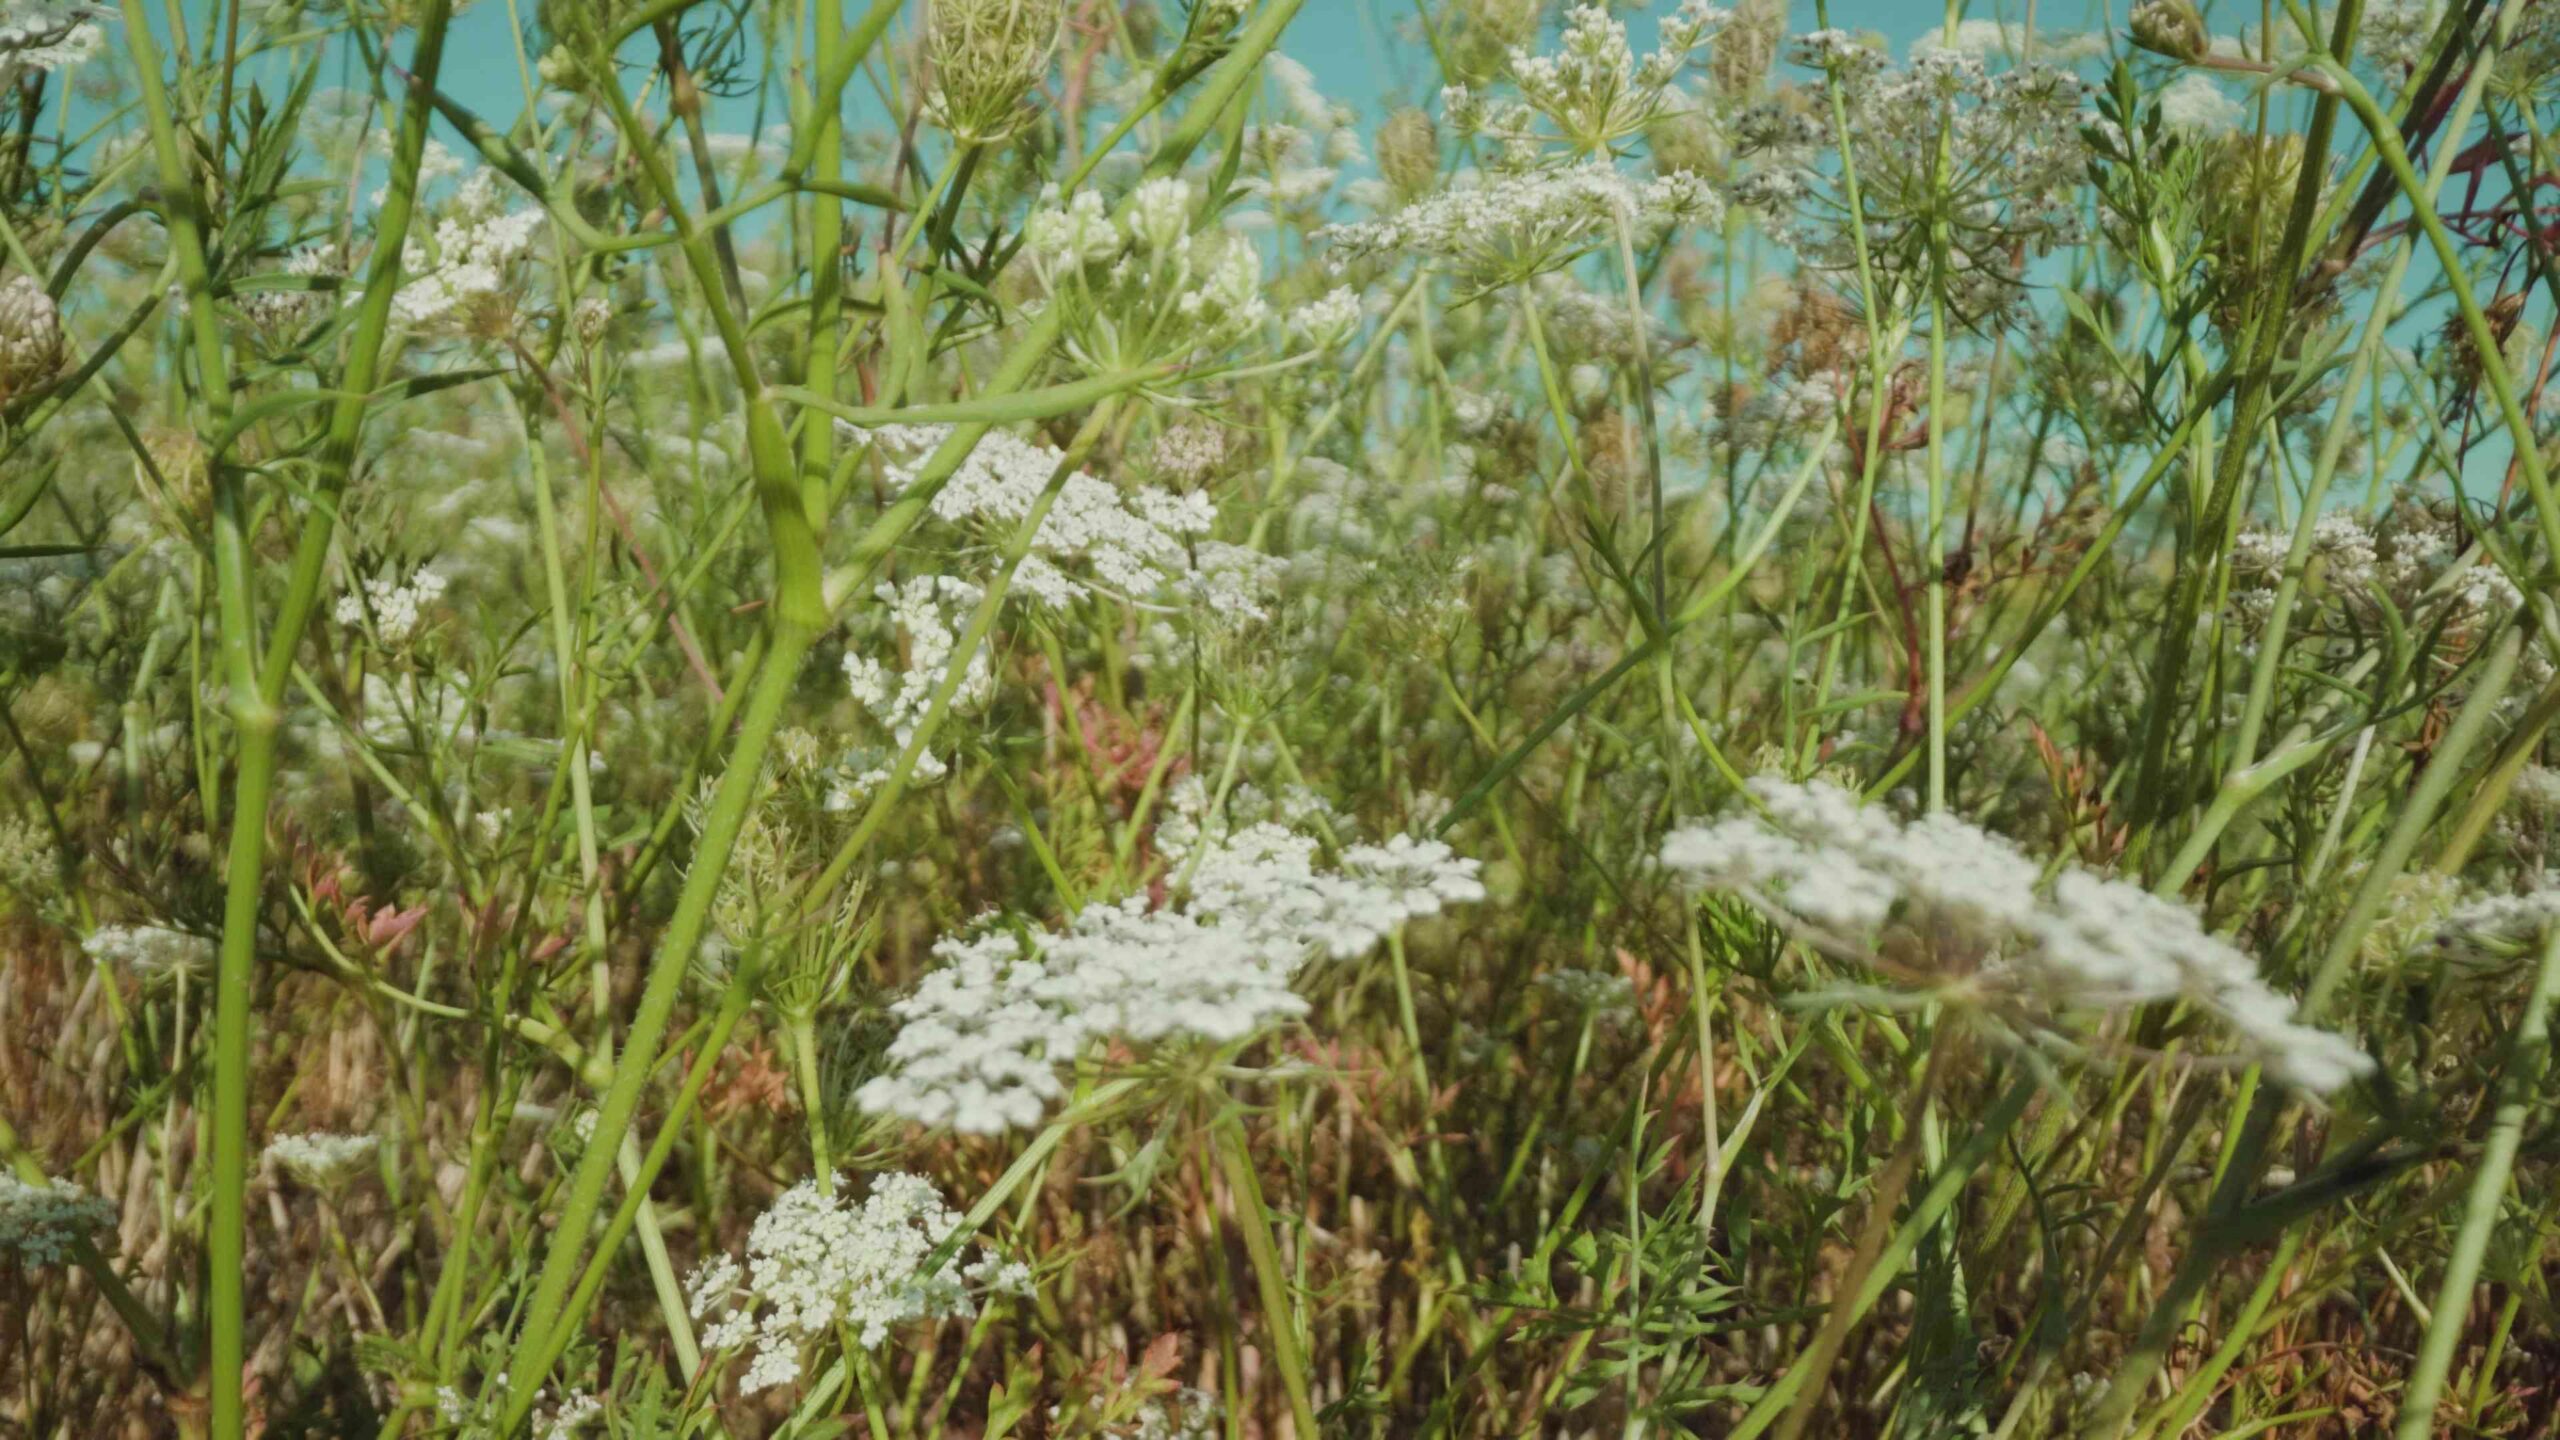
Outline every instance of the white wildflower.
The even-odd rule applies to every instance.
[[[19,75],[31,72],[56,72],[74,68],[95,57],[106,45],[106,36],[96,21],[114,13],[108,7],[65,0],[7,0],[0,4],[0,81],[15,89]]]
[[[926,1259],[959,1228],[960,1220],[928,1179],[891,1172],[874,1178],[866,1199],[822,1195],[815,1182],[804,1182],[781,1195],[751,1228],[742,1262],[723,1255],[709,1260],[688,1279],[687,1296],[707,1351],[753,1351],[740,1388],[749,1393],[793,1383],[800,1377],[803,1348],[843,1331],[864,1348],[878,1347],[901,1324],[974,1314],[966,1277],[954,1266],[927,1273]]]
[[[108,1201],[64,1180],[30,1183],[0,1169],[0,1253],[13,1254],[25,1265],[58,1265],[67,1259],[75,1242],[95,1232],[111,1228],[116,1222],[116,1211]]]
[[[1715,224],[1722,207],[1700,179],[1684,172],[1637,183],[1603,162],[1591,161],[1569,168],[1502,175],[1458,185],[1418,201],[1384,219],[1333,226],[1319,233],[1340,261],[1411,256],[1455,270],[1485,288],[1520,280],[1562,266],[1614,236],[1615,216],[1627,219],[1641,244],[1677,223]]]
[[[265,1160],[279,1167],[304,1184],[320,1190],[333,1190],[355,1178],[375,1157],[380,1143],[375,1135],[309,1132],[278,1135],[270,1140],[263,1153]]]
[[[2331,1091],[2369,1068],[2368,1058],[2342,1038],[2296,1021],[2293,1002],[2268,987],[2247,955],[2203,929],[2192,912],[2132,884],[2068,867],[2040,894],[2038,866],[2001,838],[1943,813],[1906,824],[1825,782],[1798,785],[1763,778],[1750,786],[1768,814],[1675,831],[1664,843],[1661,860],[1693,888],[1731,893],[1798,927],[1833,951],[1856,956],[1883,944],[1899,957],[1918,949],[1967,972],[1945,977],[1953,988],[2051,1011],[2112,1010],[2180,998],[2214,1013],[2244,1039],[2251,1057],[2284,1082],[2315,1092]]]
[[[215,957],[216,943],[208,938],[153,925],[112,925],[99,927],[83,941],[83,950],[96,961],[127,971],[146,981],[182,976],[198,979],[211,973]]]
[[[360,590],[341,595],[334,608],[334,617],[340,625],[360,626],[370,613],[376,634],[385,645],[396,647],[406,642],[416,631],[427,609],[440,599],[448,585],[444,575],[422,567],[404,580],[382,575],[366,579]]]
[[[1088,906],[1062,929],[947,939],[935,948],[944,962],[893,1008],[903,1025],[887,1051],[888,1071],[864,1085],[857,1098],[866,1109],[967,1133],[994,1133],[1035,1123],[1064,1089],[1058,1072],[1098,1040],[1113,1038],[1144,1044],[1236,1041],[1306,1012],[1306,1003],[1290,986],[1313,957],[1356,958],[1407,921],[1484,898],[1477,862],[1456,856],[1441,842],[1409,839],[1348,847],[1336,872],[1319,870],[1313,839],[1267,820],[1244,826],[1205,825],[1197,814],[1168,818],[1158,845],[1177,866],[1178,904],[1150,910],[1142,898]]]

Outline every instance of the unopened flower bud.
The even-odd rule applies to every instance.
[[[2145,0],[2133,8],[2128,21],[2131,37],[2139,46],[2174,58],[2192,61],[2204,58],[2210,47],[2210,37],[2203,18],[2192,0]]]
[[[1437,129],[1428,113],[1418,107],[1406,107],[1391,114],[1378,135],[1376,148],[1379,171],[1401,198],[1412,199],[1430,191],[1437,178],[1440,160]]]
[[[0,403],[7,402],[51,380],[60,369],[64,358],[64,340],[57,304],[33,276],[19,274],[0,287]]]

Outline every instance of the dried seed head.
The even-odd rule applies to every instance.
[[[137,457],[133,468],[136,483],[159,522],[172,535],[182,539],[206,533],[210,525],[212,504],[211,474],[208,451],[192,430],[156,428],[142,432],[144,456]]]
[[[963,142],[988,145],[1012,135],[1033,117],[1023,100],[1045,73],[1059,36],[1064,0],[932,0],[926,38],[927,57],[935,80],[926,105],[929,117]]]
[[[1743,0],[1716,39],[1707,69],[1716,94],[1730,104],[1745,104],[1757,98],[1773,66],[1778,49],[1785,35],[1786,0]]]
[[[19,274],[0,287],[0,403],[7,403],[52,379],[62,366],[65,346],[57,305],[41,284],[31,276]]]
[[[1430,191],[1437,179],[1440,160],[1439,140],[1435,124],[1427,112],[1415,107],[1404,107],[1390,115],[1379,132],[1376,149],[1379,171],[1401,200],[1409,201]]]

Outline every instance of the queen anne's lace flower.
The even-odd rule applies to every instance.
[[[2247,955],[2203,929],[2192,912],[2131,884],[2068,867],[2040,894],[2039,867],[2003,839],[1943,813],[1906,824],[1834,786],[1759,779],[1750,788],[1768,812],[1675,831],[1664,843],[1660,859],[1693,888],[1734,894],[1841,954],[1922,953],[1966,973],[1946,976],[1951,988],[1996,1001],[2022,1002],[2043,1011],[2111,1010],[2180,998],[2214,1013],[2243,1037],[2251,1057],[2284,1082],[2315,1092],[2331,1091],[2371,1067],[2368,1058],[2341,1037],[2296,1021],[2292,1001],[2267,987]]]
[[[320,1132],[283,1134],[270,1139],[263,1156],[304,1184],[320,1190],[334,1190],[353,1178],[374,1159],[379,1147],[378,1137],[370,1134],[343,1134]]]
[[[58,1265],[68,1258],[73,1242],[93,1232],[113,1227],[117,1212],[108,1201],[62,1179],[34,1185],[0,1169],[0,1252],[13,1255],[28,1265]]]
[[[2465,902],[2446,915],[2436,933],[2437,945],[2464,957],[2502,959],[2540,941],[2560,919],[2560,889],[2546,888],[2519,895],[2483,895]]]
[[[1516,101],[1491,101],[1456,86],[1444,93],[1444,105],[1457,125],[1507,141],[1525,159],[1543,140],[1534,123],[1542,117],[1574,155],[1598,154],[1641,132],[1680,103],[1672,87],[1691,59],[1731,19],[1728,11],[1700,0],[1685,0],[1658,25],[1656,50],[1639,58],[1630,44],[1625,25],[1599,4],[1577,5],[1567,11],[1556,52],[1542,55],[1517,47],[1509,55],[1508,72],[1521,97]]]
[[[494,171],[475,171],[455,196],[453,212],[437,223],[430,248],[411,241],[403,251],[401,287],[392,302],[393,313],[403,322],[416,327],[434,323],[481,299],[503,293],[511,264],[525,253],[544,221],[539,209],[506,210]]]
[[[888,1071],[864,1085],[857,1098],[866,1109],[972,1134],[1034,1124],[1064,1089],[1057,1072],[1097,1040],[1230,1042],[1304,1013],[1307,1004],[1290,985],[1312,957],[1357,958],[1409,920],[1484,898],[1476,862],[1456,856],[1441,842],[1407,838],[1346,848],[1337,871],[1318,870],[1314,840],[1271,822],[1205,831],[1196,823],[1159,833],[1160,849],[1190,872],[1181,905],[1150,910],[1142,898],[1089,906],[1059,931],[997,932],[945,940],[935,949],[945,962],[893,1009],[904,1024],[887,1051]]]
[[[439,572],[422,568],[405,579],[378,575],[364,581],[361,594],[350,592],[339,597],[333,613],[339,625],[360,626],[370,610],[378,636],[386,645],[401,645],[415,632],[426,610],[442,597],[448,582]]]
[[[1675,223],[1711,225],[1722,208],[1705,183],[1686,171],[1638,183],[1600,160],[1564,168],[1497,175],[1450,187],[1379,220],[1331,226],[1320,233],[1339,262],[1367,258],[1415,258],[1451,269],[1486,289],[1558,268],[1593,249],[1614,234],[1614,217],[1625,217],[1641,245]]]
[[[153,925],[109,925],[94,930],[83,943],[83,950],[95,960],[127,971],[147,981],[180,976],[199,977],[210,972],[215,956],[215,943],[208,938]]]
[[[875,592],[906,639],[906,664],[897,669],[871,656],[848,650],[841,661],[851,695],[890,735],[900,753],[909,744],[926,713],[957,648],[967,611],[979,601],[979,587],[947,575],[925,575],[879,586]],[[968,658],[949,706],[964,712],[984,702],[994,685],[984,642]],[[861,773],[834,804],[840,806],[886,782],[891,769],[886,761]],[[947,774],[947,764],[927,750],[915,760],[914,775],[929,782]]]
[[[97,55],[105,47],[105,34],[92,17],[110,14],[109,8],[58,0],[0,0],[0,82],[14,89],[19,75],[27,71],[52,72],[74,68]]]
[[[753,1351],[740,1385],[748,1394],[797,1381],[805,1346],[843,1331],[865,1348],[880,1346],[893,1328],[910,1322],[973,1315],[972,1289],[1023,1292],[1030,1283],[1027,1268],[986,1257],[964,1268],[947,1264],[928,1273],[927,1258],[957,1230],[961,1221],[928,1179],[891,1172],[873,1178],[868,1196],[859,1201],[821,1193],[815,1182],[804,1182],[781,1195],[750,1229],[743,1262],[721,1255],[706,1262],[687,1280],[688,1299],[707,1351]]]

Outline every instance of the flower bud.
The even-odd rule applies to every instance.
[[[1376,144],[1377,162],[1381,174],[1401,199],[1410,200],[1428,192],[1437,180],[1440,161],[1439,141],[1436,126],[1427,112],[1417,107],[1405,107],[1390,115],[1379,132]]]
[[[64,339],[57,305],[37,279],[21,273],[0,286],[0,403],[5,403],[49,381],[60,370],[64,356]]]
[[[2203,18],[2192,0],[2145,0],[2134,7],[2128,20],[2131,37],[2137,45],[2174,58],[2192,61],[2204,58],[2210,48],[2210,37]]]

